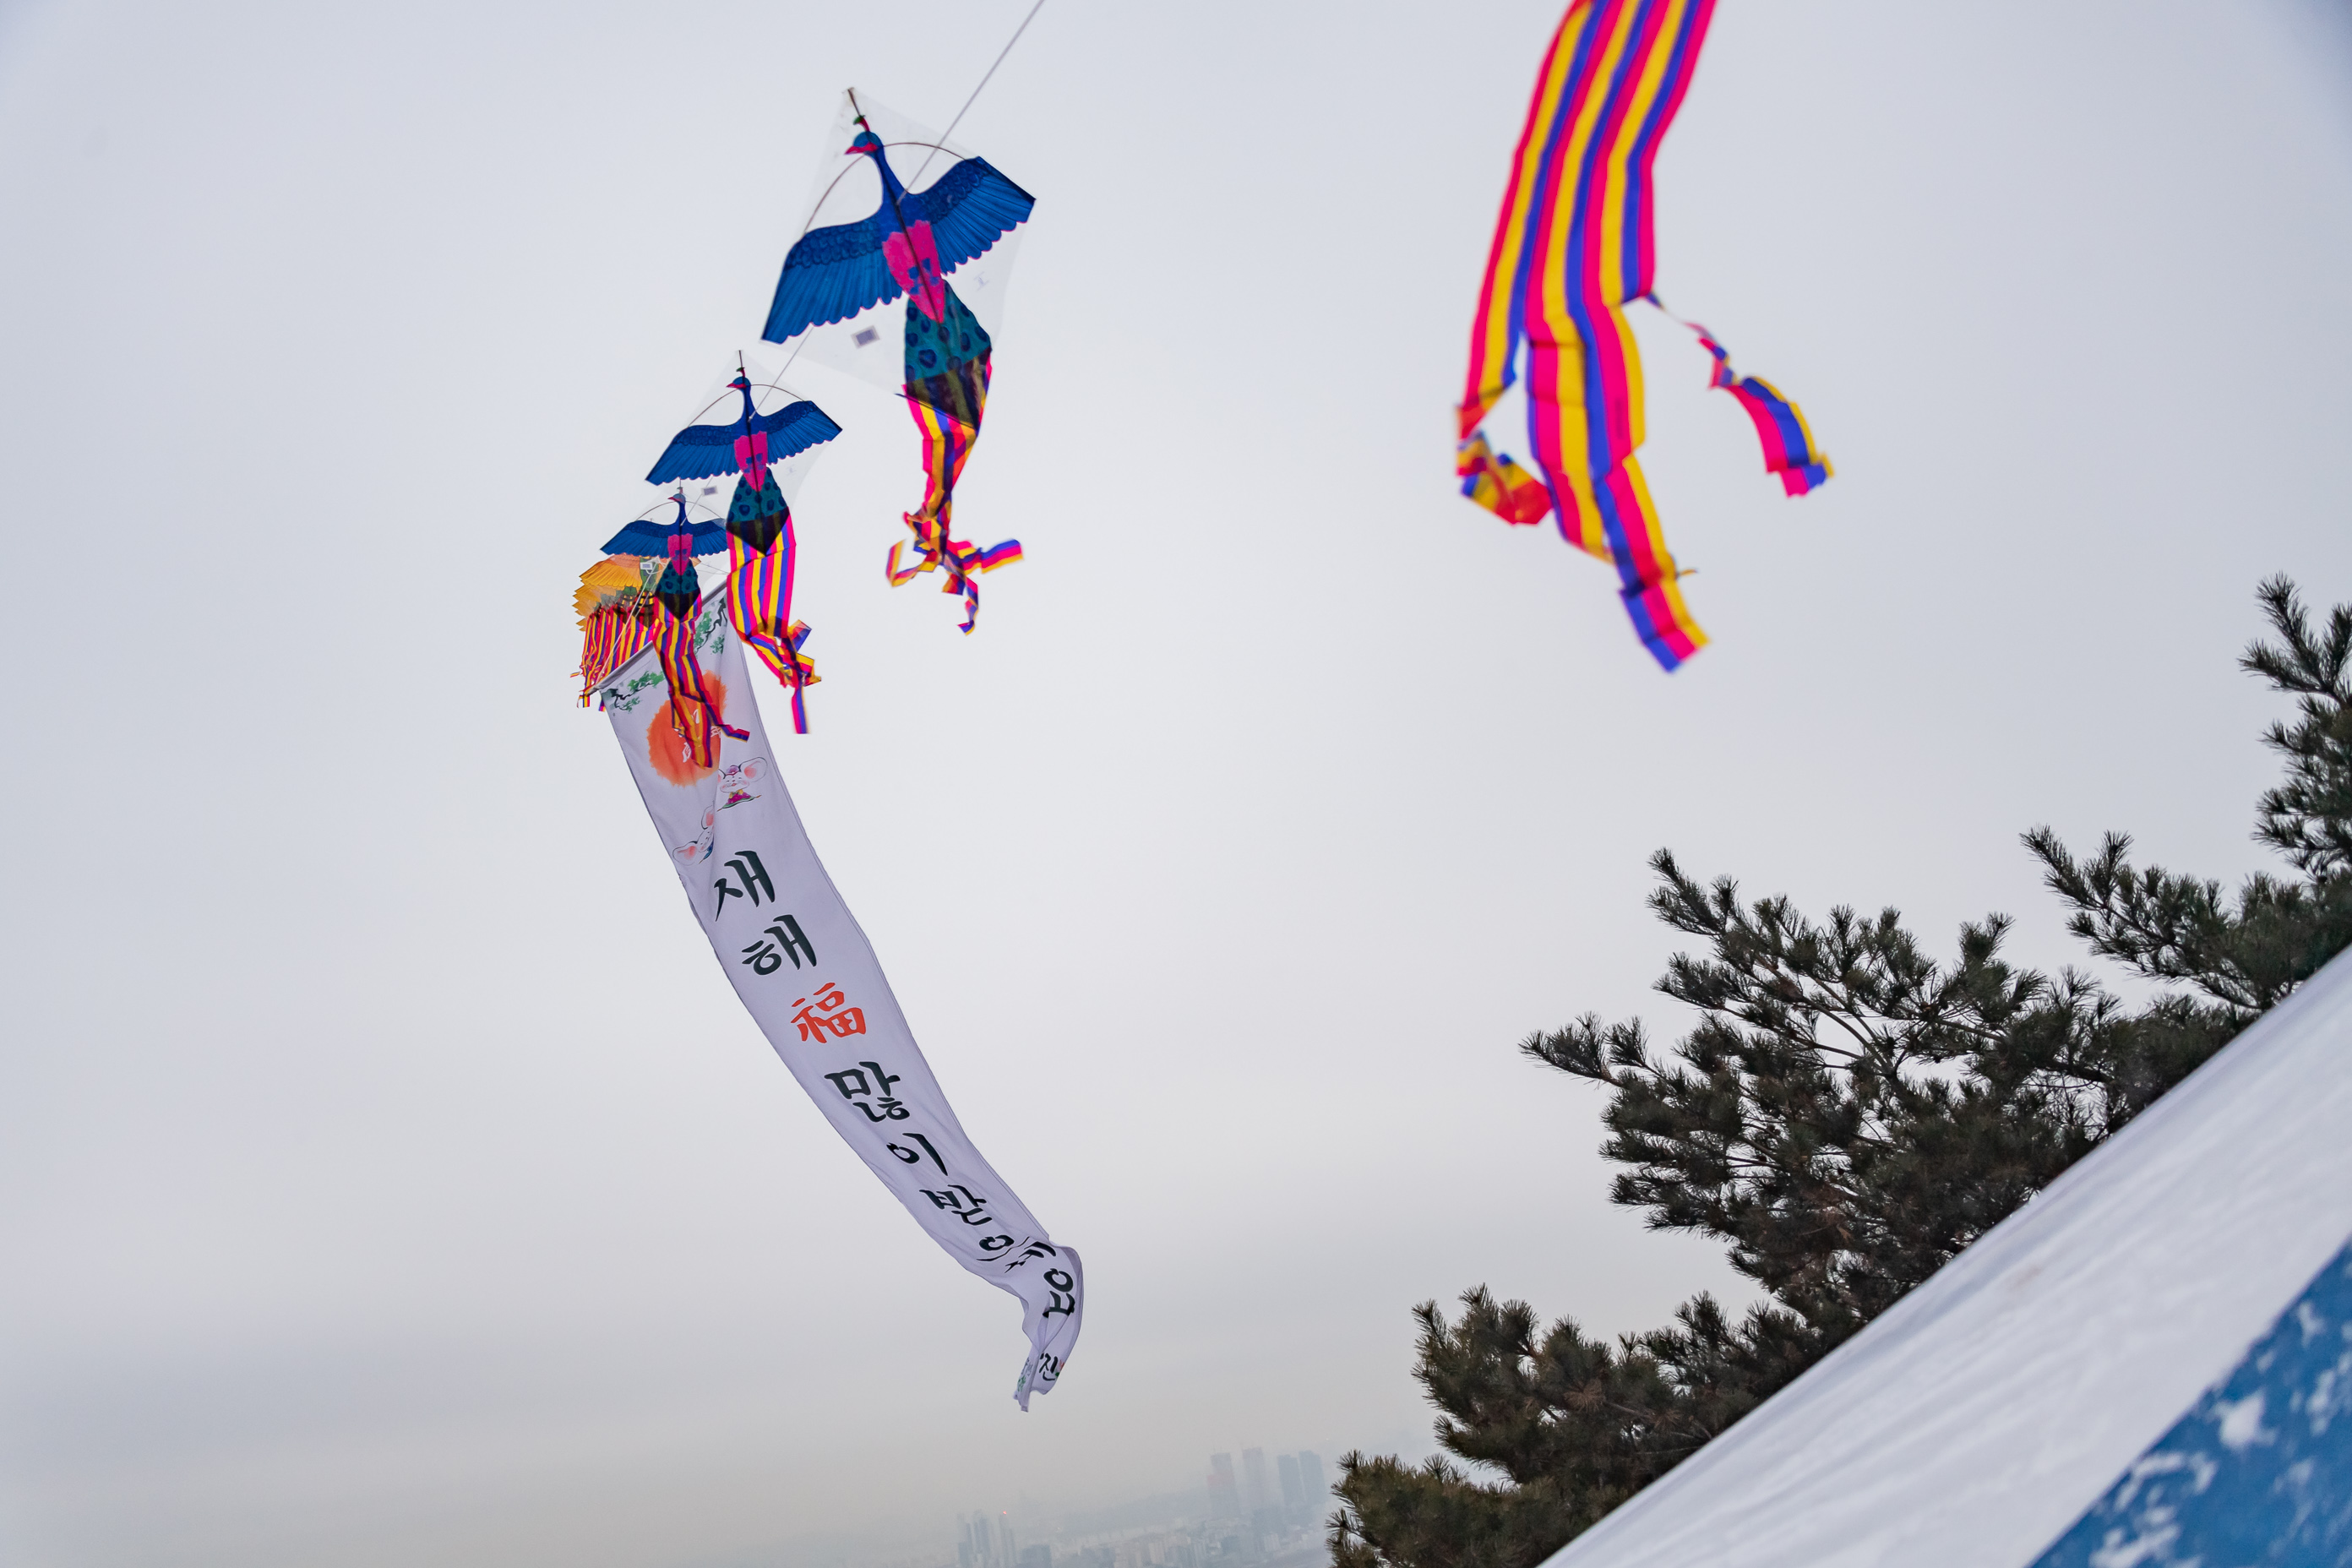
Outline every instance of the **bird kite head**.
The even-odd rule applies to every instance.
[[[883,154],[884,145],[880,139],[869,129],[861,128],[850,145],[845,151],[845,155],[861,153],[879,158]]]

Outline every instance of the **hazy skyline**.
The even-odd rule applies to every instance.
[[[1062,1385],[1025,1417],[1012,1405],[1015,1310],[939,1256],[801,1098],[715,971],[600,719],[571,706],[575,574],[650,494],[636,477],[759,324],[843,86],[943,125],[1029,4],[171,7],[90,1],[0,8],[0,444],[32,584],[0,633],[16,682],[0,1168],[0,1560],[34,1565],[819,1564],[911,1532],[950,1548],[959,1510],[1107,1505],[1176,1489],[1215,1452],[1425,1444],[1408,1309],[1481,1282],[1607,1333],[1653,1325],[1696,1289],[1747,1294],[1715,1250],[1608,1205],[1595,1093],[1518,1058],[1514,1042],[1587,1010],[1687,1026],[1648,986],[1679,942],[1643,910],[1653,849],[1809,908],[1895,903],[1938,952],[1961,920],[2007,910],[2019,963],[2087,965],[2015,837],[2131,829],[2147,858],[2231,880],[2266,862],[2248,837],[2275,703],[2234,668],[2262,576],[2287,570],[2320,605],[2352,599],[2352,107],[2343,33],[2302,2],[1935,7],[1727,0],[1659,166],[1659,291],[1803,406],[1838,478],[1786,501],[1686,336],[1644,318],[1650,478],[1709,647],[1669,679],[1639,648],[1601,566],[1454,495],[1450,412],[1496,197],[1557,0],[1448,8],[1048,4],[957,133],[1039,197],[999,332],[988,425],[956,500],[970,537],[1024,541],[967,639],[941,595],[884,585],[881,561],[921,486],[913,428],[894,399],[812,365],[793,377],[845,426],[799,494],[814,734],[766,709],[801,813],[974,1141],[1089,1270],[1086,1333]]]

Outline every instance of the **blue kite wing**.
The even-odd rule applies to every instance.
[[[680,531],[675,523],[638,519],[624,526],[602,549],[606,555],[618,554],[667,556],[671,535]],[[727,536],[724,525],[714,522],[693,522],[684,526],[692,542],[690,553],[698,556],[714,554],[725,549]]]
[[[768,342],[783,342],[812,327],[845,321],[874,305],[899,297],[900,289],[892,276],[883,252],[884,242],[897,226],[882,208],[862,221],[810,230],[788,251],[762,336]]]
[[[980,256],[1031,215],[1035,199],[983,159],[973,157],[960,161],[929,187],[904,197],[903,206],[908,224],[928,219],[943,270],[950,270]]]
[[[740,432],[739,424],[690,426],[677,434],[646,476],[646,482],[659,485],[680,480],[709,478],[738,471],[733,442]]]
[[[751,422],[752,429],[769,434],[769,455],[771,462],[782,460],[840,435],[841,427],[812,401],[799,400],[769,414],[754,414]]]
[[[656,484],[716,477],[739,472],[734,442],[743,432],[740,421],[724,425],[696,425],[678,432],[646,476],[647,482]],[[780,461],[839,435],[841,428],[813,402],[802,399],[769,414],[753,414],[751,430],[769,434],[769,461]]]

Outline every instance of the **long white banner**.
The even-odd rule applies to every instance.
[[[748,731],[748,740],[724,736],[715,769],[698,769],[672,728],[662,671],[650,650],[624,667],[605,686],[604,699],[617,741],[696,915],[738,994],[776,1052],[839,1133],[931,1237],[965,1268],[1020,1299],[1030,1350],[1014,1393],[1019,1405],[1055,1386],[1080,1331],[1084,1271],[1074,1249],[1057,1245],[974,1148],[956,1119],[913,1037],[871,948],[813,849],[768,746],[741,650],[713,593],[708,596],[695,641],[707,682],[729,725]]]

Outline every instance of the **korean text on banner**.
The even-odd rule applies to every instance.
[[[714,597],[706,599],[693,633],[707,688],[727,722],[713,767],[699,767],[672,723],[660,668],[647,651],[604,683],[603,701],[637,786],[695,912],[739,995],[782,1060],[844,1139],[940,1247],[967,1269],[1021,1300],[1029,1352],[1014,1392],[1021,1407],[1058,1381],[1080,1331],[1084,1275],[1076,1252],[1055,1243],[971,1143],[919,1051],[869,943],[816,857],[776,767],[751,692],[741,647]]]

